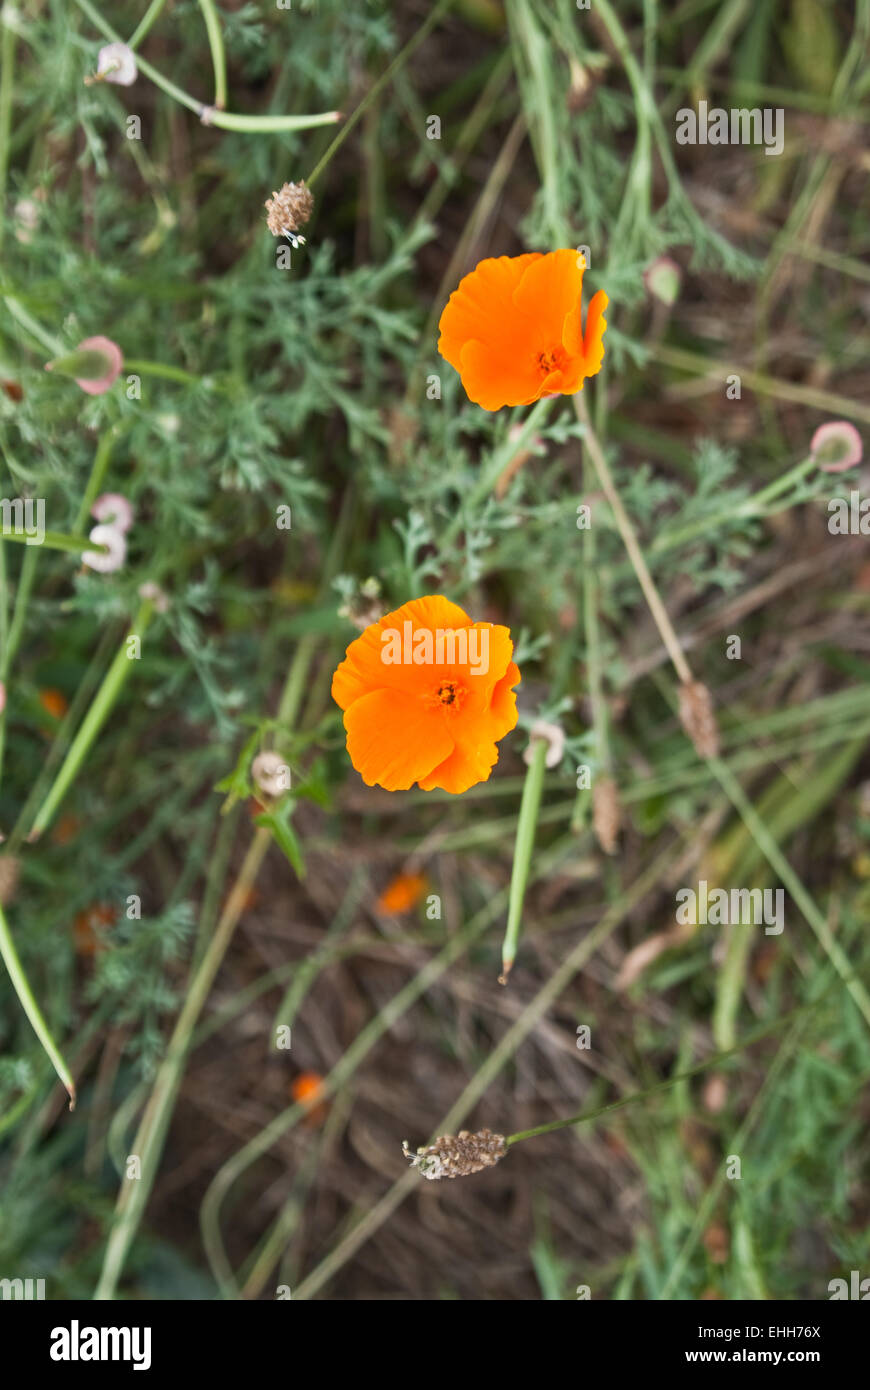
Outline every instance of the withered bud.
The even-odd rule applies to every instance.
[[[403,1142],[403,1153],[420,1172],[423,1177],[430,1180],[466,1176],[496,1165],[507,1152],[505,1136],[484,1129],[474,1134],[463,1130],[456,1136],[440,1136],[429,1147],[419,1147],[415,1155],[411,1153],[407,1141]]]
[[[617,783],[609,775],[595,778],[593,786],[593,824],[596,836],[602,849],[608,854],[615,854],[617,847],[617,840],[621,822],[621,811]]]
[[[267,750],[258,754],[253,761],[251,768],[252,779],[257,790],[269,800],[278,800],[291,786],[291,768],[275,751]]]
[[[274,236],[286,236],[294,246],[305,242],[305,238],[299,235],[299,229],[309,221],[315,199],[303,180],[298,183],[285,183],[279,191],[274,191],[271,198],[264,203],[267,213],[267,227]]]
[[[19,878],[19,860],[15,857],[8,854],[0,855],[0,906],[6,906],[13,901],[17,890]]]
[[[714,711],[712,697],[707,687],[701,682],[692,681],[681,684],[679,691],[679,711],[681,722],[700,757],[717,757],[719,749],[719,733]]]

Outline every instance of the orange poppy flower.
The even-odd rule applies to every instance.
[[[415,599],[370,625],[349,647],[333,678],[331,694],[344,713],[348,755],[367,785],[393,790],[409,789],[416,781],[423,790],[441,788],[455,795],[488,778],[498,756],[496,744],[517,722],[516,699],[511,688],[520,682],[520,673],[512,658],[513,646],[508,628],[487,623],[473,623],[464,611],[441,595]]]
[[[396,915],[409,912],[418,904],[426,890],[427,882],[425,875],[414,873],[399,873],[393,878],[380,895],[377,902],[378,911],[387,914]]]
[[[572,394],[582,388],[584,379],[599,372],[604,355],[603,338],[608,297],[599,289],[589,304],[584,332],[581,326],[581,295],[585,257],[573,249],[561,249],[547,254],[535,253],[484,259],[462,281],[447,303],[440,320],[439,352],[459,373],[469,398],[486,410],[528,404],[550,394]]]

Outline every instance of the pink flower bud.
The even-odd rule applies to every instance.
[[[645,286],[649,294],[670,308],[675,303],[681,286],[682,274],[680,267],[670,257],[660,256],[647,267],[643,277]]]
[[[137,66],[134,53],[128,46],[120,42],[113,42],[100,49],[98,57],[98,75],[101,79],[110,83],[127,86],[132,85],[137,79]]]
[[[99,573],[109,573],[120,569],[126,559],[126,540],[122,531],[109,524],[99,524],[90,531],[89,538],[94,544],[106,546],[106,551],[85,551],[82,555],[82,562]]]
[[[97,336],[81,341],[75,350],[46,364],[44,370],[72,377],[83,391],[91,395],[103,394],[111,388],[121,371],[123,363],[121,351],[117,344],[103,336]]]
[[[115,493],[106,493],[99,496],[94,502],[91,508],[91,513],[98,521],[110,523],[118,530],[125,534],[130,528],[134,518],[134,511],[132,505],[123,495]]]
[[[863,455],[862,437],[851,423],[844,421],[830,421],[820,426],[813,435],[810,446],[810,453],[821,470],[836,474],[860,463]]]

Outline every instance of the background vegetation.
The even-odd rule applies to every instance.
[[[0,492],[45,498],[50,529],[80,535],[96,485],[128,496],[136,509],[126,566],[110,576],[83,569],[75,553],[0,542],[0,677],[3,681],[0,898],[34,995],[79,1087],[73,1114],[4,970],[0,977],[0,1274],[48,1278],[48,1297],[238,1298],[413,1299],[568,1299],[585,1283],[596,1298],[826,1298],[828,1280],[868,1266],[868,1185],[870,914],[870,558],[865,537],[830,535],[826,502],[869,479],[809,469],[759,507],[747,501],[804,460],[818,424],[869,421],[868,0],[682,0],[678,4],[512,0],[272,3],[22,0],[3,9],[0,97]],[[487,415],[470,403],[434,345],[445,296],[482,256],[585,244],[592,254],[587,286],[610,294],[605,366],[583,397],[692,672],[715,694],[722,759],[700,758],[677,718],[676,683],[568,400],[552,402],[518,438],[524,410]],[[349,766],[330,678],[361,618],[435,591],[515,632],[522,713],[490,781],[461,796],[368,790]],[[598,1120],[520,1143],[495,1170],[453,1183],[421,1183],[400,1150],[467,1126],[511,1133],[643,1092],[731,1047],[732,1058]],[[565,758],[546,774],[518,960],[507,990],[496,984],[529,726],[542,717],[565,728]],[[786,888],[785,932],[674,931],[675,889],[699,881]],[[675,110],[699,102],[784,108],[786,148],[675,145]],[[143,646],[39,841],[27,843],[76,731],[99,700],[131,623]],[[43,364],[95,333],[118,341],[127,366],[112,392],[90,399]],[[284,181],[310,178],[317,206],[290,269],[279,271],[262,204]],[[295,788],[271,820],[251,796],[250,760],[266,746],[292,763]],[[615,780],[622,809],[616,853],[603,850],[576,767]],[[87,82],[112,31],[128,41],[142,21],[141,71],[133,87]],[[385,913],[378,896],[398,872],[423,873],[443,912]],[[254,118],[241,131],[198,120],[226,66],[228,111]],[[664,254],[682,270],[676,303],[656,301],[643,275]],[[288,132],[276,118],[339,110],[350,120]],[[170,599],[144,629],[139,589],[150,582]],[[305,1072],[324,1078],[314,1102],[294,1099]],[[575,524],[582,501],[593,506],[592,530]],[[276,1025],[292,1027],[291,1049],[276,1048]],[[278,506],[292,507],[292,530],[276,529]]]

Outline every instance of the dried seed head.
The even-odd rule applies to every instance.
[[[719,735],[710,691],[703,683],[695,681],[682,683],[679,690],[679,711],[681,722],[700,757],[717,757],[719,749]]]
[[[304,243],[306,239],[298,234],[299,229],[309,221],[315,200],[303,180],[298,183],[285,183],[279,191],[274,191],[271,198],[264,203],[267,213],[267,227],[274,236],[286,236],[293,246]]]
[[[496,1165],[507,1152],[505,1136],[484,1129],[473,1134],[463,1130],[456,1136],[440,1136],[431,1146],[418,1148],[416,1154],[412,1154],[406,1141],[403,1142],[403,1153],[427,1180],[465,1176]]]
[[[12,902],[15,896],[19,879],[19,860],[13,856],[6,854],[0,856],[0,906],[5,906]]]
[[[596,836],[603,850],[609,854],[615,853],[617,848],[617,839],[621,822],[621,811],[617,784],[613,778],[607,776],[597,777],[593,785],[593,824]]]
[[[252,779],[257,789],[269,799],[279,799],[291,786],[291,768],[275,751],[267,750],[258,754],[253,761],[251,768]]]
[[[565,746],[565,733],[561,726],[554,723],[539,719],[532,724],[530,731],[530,742],[523,755],[524,760],[528,766],[532,763],[535,742],[542,741],[547,744],[547,751],[545,755],[545,767],[550,768],[558,766],[562,760]]]

